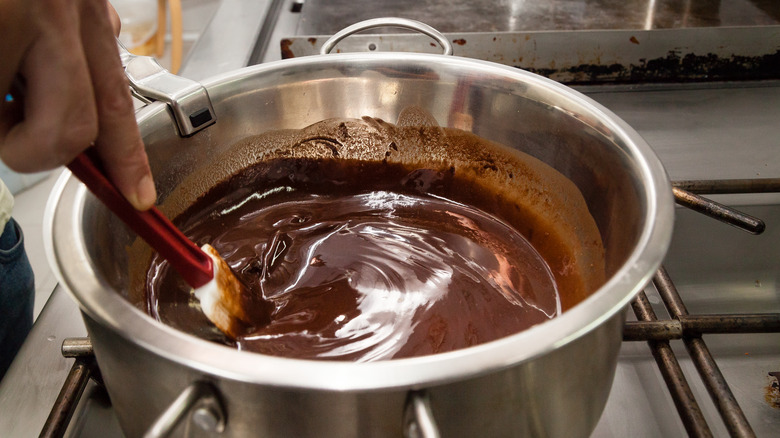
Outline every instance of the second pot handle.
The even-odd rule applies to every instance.
[[[405,405],[404,414],[404,425],[403,430],[405,438],[440,438],[440,434],[430,406],[430,399],[427,391],[423,390],[409,391]]]
[[[335,46],[342,40],[348,36],[365,30],[382,27],[395,27],[413,30],[424,34],[434,39],[442,47],[444,55],[453,55],[453,48],[451,44],[444,35],[434,28],[421,22],[414,20],[395,17],[385,17],[362,21],[347,27],[336,33],[324,43],[320,50],[320,54],[324,55],[330,53]]]
[[[195,81],[172,74],[165,69],[153,57],[133,55],[117,40],[121,61],[130,84],[133,95],[146,102],[157,100],[167,103],[173,113],[180,135],[189,136],[216,122],[216,115],[207,91],[203,85]]]
[[[226,425],[226,414],[217,389],[210,383],[203,381],[196,381],[184,389],[178,396],[154,422],[148,431],[144,434],[144,438],[163,438],[169,436],[183,420],[191,413],[191,421],[206,432],[221,433]]]

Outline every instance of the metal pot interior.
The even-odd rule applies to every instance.
[[[467,373],[484,372],[534,358],[580,337],[616,313],[642,288],[662,259],[671,237],[673,203],[665,172],[649,147],[633,130],[603,107],[566,87],[531,74],[485,62],[436,55],[382,54],[340,54],[288,60],[244,69],[205,81],[218,118],[217,124],[189,138],[179,137],[164,104],[152,104],[138,112],[138,120],[148,151],[163,211],[172,218],[187,205],[168,199],[189,175],[208,166],[238,140],[273,130],[302,128],[328,118],[357,118],[369,116],[393,122],[401,111],[414,105],[428,112],[441,126],[468,130],[483,138],[525,152],[559,171],[578,187],[599,230],[605,250],[606,283],[585,300],[556,319],[509,338],[438,357],[404,359],[405,366],[418,371],[415,376],[379,376],[390,365],[368,366],[364,374],[352,372],[354,364],[328,364],[296,363],[302,373],[309,367],[330,367],[331,371],[350,376],[350,382],[328,383],[339,388],[413,385],[425,380],[450,380]],[[62,281],[90,317],[138,343],[194,367],[253,381],[276,378],[276,384],[300,386],[317,385],[314,380],[287,381],[279,376],[246,376],[250,366],[231,365],[232,359],[242,357],[242,361],[284,360],[223,351],[225,359],[208,359],[204,352],[227,350],[166,328],[145,315],[127,301],[131,283],[128,250],[136,236],[83,189],[73,178],[63,177],[47,211],[51,225],[50,251]],[[211,187],[189,185],[183,198],[196,197]]]

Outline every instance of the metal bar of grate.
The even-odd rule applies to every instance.
[[[759,219],[700,196],[674,186],[672,189],[677,204],[691,209],[753,234],[761,234],[765,229],[765,225],[763,221]]]
[[[45,423],[39,436],[41,438],[58,438],[63,437],[68,427],[83,392],[89,380],[95,365],[94,357],[90,359],[77,359],[73,365]]]
[[[775,333],[780,332],[780,314],[772,313],[770,314],[744,314],[740,315],[724,314],[692,315],[681,315],[678,319],[658,321],[629,321],[625,323],[623,337],[624,341],[670,340],[681,339],[685,336],[695,336],[703,334],[762,333]]]
[[[647,340],[648,344],[669,390],[687,433],[692,437],[711,437],[712,433],[708,425],[685,377],[678,361],[672,350],[668,340]],[[644,292],[640,293],[631,304],[637,319],[644,322],[655,322],[657,318]]]
[[[100,382],[100,376],[95,359],[90,338],[69,338],[64,340],[61,350],[64,357],[76,359],[45,423],[39,437],[52,438],[58,438],[64,436],[84,390],[91,377]]]
[[[757,179],[742,179],[720,180],[686,180],[676,181],[672,183],[673,187],[697,194],[735,194],[780,192],[780,178],[759,178]]]
[[[756,437],[746,418],[706,345],[701,337],[696,337],[684,337],[683,341],[697,369],[731,436],[742,437]],[[665,269],[661,267],[654,278],[653,282],[672,317],[676,318],[689,314],[677,290]]]

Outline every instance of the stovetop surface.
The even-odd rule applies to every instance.
[[[301,35],[333,34],[349,25],[369,18],[393,16],[415,19],[432,26],[441,32],[492,32],[605,29],[662,29],[703,27],[771,25],[780,24],[780,3],[764,0],[692,1],[625,0],[618,2],[610,0],[556,0],[534,1],[478,0],[401,0],[357,3],[353,0],[306,0],[296,32]]]

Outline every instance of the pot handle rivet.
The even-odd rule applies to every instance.
[[[440,434],[430,406],[430,398],[427,391],[423,390],[409,391],[405,405],[404,414],[404,438],[439,438]]]
[[[160,438],[169,436],[184,418],[191,412],[191,422],[204,431],[215,433],[221,433],[226,427],[226,414],[217,389],[210,382],[196,381],[183,390],[179,395],[154,422],[148,431],[144,434],[144,438]]]
[[[394,27],[414,30],[432,38],[442,47],[444,55],[453,55],[453,46],[444,35],[434,28],[428,25],[418,21],[409,19],[394,17],[385,17],[366,20],[357,23],[347,27],[335,34],[324,43],[320,50],[320,54],[325,55],[331,52],[334,47],[342,40],[347,37],[354,34],[365,30],[382,27]]]

